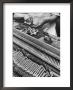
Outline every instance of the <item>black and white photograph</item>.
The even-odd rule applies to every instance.
[[[60,13],[53,12],[41,13],[35,12],[37,13],[30,12],[32,13],[15,13],[14,11],[13,16],[13,53],[12,51],[13,55],[12,59],[13,61],[13,77],[59,77],[60,75]]]

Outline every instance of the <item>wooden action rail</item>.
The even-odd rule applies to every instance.
[[[47,53],[47,54],[52,56],[59,60],[60,60],[60,50],[50,45],[40,41],[37,39],[22,32],[17,29],[14,29],[13,31],[13,35],[28,43],[31,45],[44,52]]]

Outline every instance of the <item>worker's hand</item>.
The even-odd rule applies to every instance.
[[[50,20],[51,21],[52,21],[58,17],[56,15],[52,15],[45,13],[47,14],[44,14],[32,17],[33,19],[33,26],[37,27],[38,26],[39,26],[46,21]]]

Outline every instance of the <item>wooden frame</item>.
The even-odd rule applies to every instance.
[[[46,1],[44,0],[44,1],[38,1],[36,0],[36,1],[23,1],[23,0],[18,0],[18,1],[17,0],[3,0],[0,2],[0,33],[1,35],[0,35],[0,38],[1,40],[0,41],[1,41],[0,48],[1,48],[1,51],[0,51],[1,53],[0,53],[1,55],[0,55],[0,86],[3,87],[3,59],[4,59],[3,54],[4,53],[3,50],[5,49],[3,47],[4,44],[3,43],[4,42],[3,38],[4,36],[3,33],[5,32],[3,31],[3,23],[5,23],[3,22],[3,5],[4,3],[70,3],[70,6],[71,8],[70,8],[71,13],[70,14],[71,14],[70,20],[71,20],[71,25],[70,25],[70,29],[72,29],[72,20],[73,18],[72,18],[72,15],[73,15],[73,10],[72,10],[73,2],[70,1],[70,0],[61,0],[58,2],[58,0],[55,0],[55,1],[54,0]],[[70,62],[70,65],[71,65],[70,70],[71,71],[71,74],[70,73],[71,77],[70,77],[70,82],[71,82],[70,87],[68,88],[67,89],[72,89],[72,54],[71,54],[71,60],[70,60],[71,62]],[[24,89],[37,89],[37,88],[24,88]],[[71,48],[71,53],[72,53],[72,46],[70,47]],[[47,89],[48,90],[49,88],[43,88],[43,89]],[[72,38],[72,33],[70,38]],[[66,89],[66,88],[63,88],[63,89]],[[72,39],[69,39],[72,40]],[[72,31],[71,31],[72,32]],[[71,43],[72,44],[72,43]],[[2,89],[3,89],[3,88]],[[21,89],[21,88],[20,88]],[[41,88],[42,89],[42,88]],[[51,89],[51,88],[50,88]],[[54,88],[53,88],[54,89]],[[56,88],[55,89],[56,89]],[[62,89],[62,88],[61,89]]]

